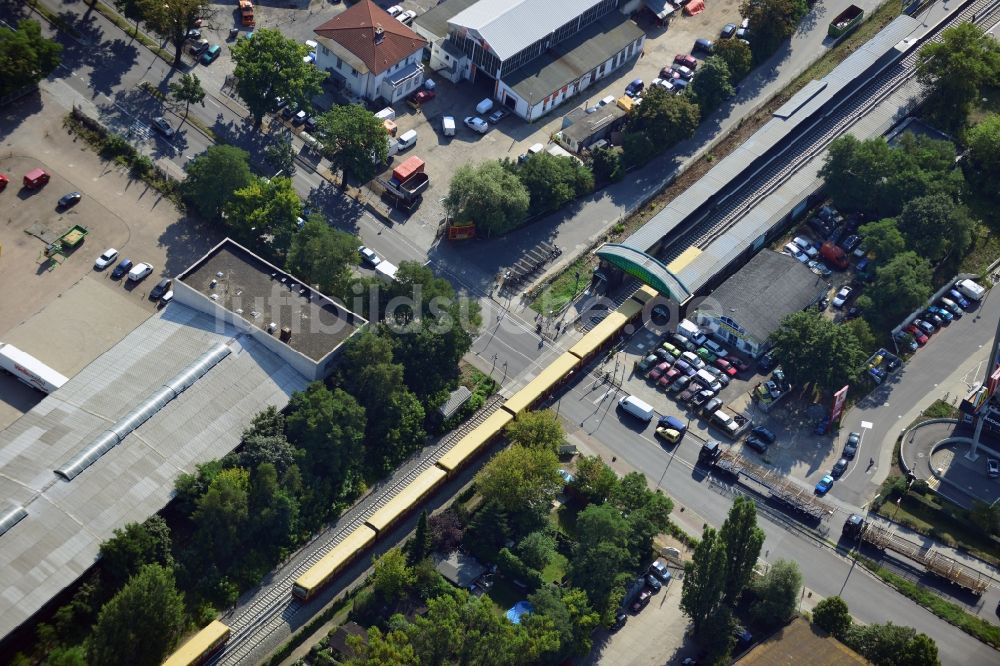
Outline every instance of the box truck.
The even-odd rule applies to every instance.
[[[627,413],[639,419],[648,423],[652,419],[655,414],[653,409],[649,404],[634,396],[625,396],[619,400],[619,406]]]
[[[12,345],[0,342],[0,369],[12,375],[29,386],[47,394],[59,388],[66,382],[67,378],[46,365],[37,359]]]

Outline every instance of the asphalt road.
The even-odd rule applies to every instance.
[[[965,634],[879,582],[823,540],[837,541],[844,520],[853,509],[832,498],[828,502],[836,508],[834,515],[814,529],[764,503],[759,513],[759,523],[766,535],[763,558],[770,562],[780,559],[791,559],[798,563],[808,588],[821,596],[842,595],[857,618],[866,623],[890,621],[916,628],[935,639],[943,663],[975,665],[997,663],[997,652]],[[661,444],[652,437],[655,422],[648,427],[617,411],[616,405],[620,392],[595,380],[594,372],[582,377],[550,406],[559,412],[571,437],[580,440],[584,448],[595,448],[620,459],[629,466],[643,472],[652,483],[698,516],[698,520],[719,527],[728,513],[733,492],[730,486],[716,482],[696,463],[700,442],[689,435],[676,447]],[[984,618],[997,605],[996,590],[991,590],[981,601]]]

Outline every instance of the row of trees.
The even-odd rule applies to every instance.
[[[62,46],[56,42],[42,36],[40,23],[29,19],[22,19],[15,30],[5,25],[0,26],[0,63],[3,63],[3,75],[0,79],[0,98],[28,86],[34,85],[54,71],[60,61]]]
[[[806,0],[744,0],[740,7],[740,14],[749,21],[749,37],[754,62],[759,64],[776,52],[783,42],[794,34],[799,24],[808,12],[811,3]]]
[[[937,647],[933,640],[925,634],[917,633],[914,629],[889,623],[859,626],[854,624],[846,602],[837,595],[820,601],[813,610],[811,622],[843,642],[877,666],[936,666],[940,664]]]

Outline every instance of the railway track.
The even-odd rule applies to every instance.
[[[836,107],[814,122],[782,150],[771,158],[754,175],[702,217],[696,223],[668,241],[659,258],[668,264],[675,259],[690,245],[703,249],[728,231],[748,212],[774,191],[879,103],[915,77],[919,48],[912,48],[902,58],[886,67],[852,93],[845,97]],[[930,36],[923,39],[923,43],[940,41],[942,33],[946,28],[961,22],[972,22],[990,27],[1000,11],[1000,3],[996,0],[980,0],[972,3],[936,28]]]
[[[256,596],[247,604],[229,613],[223,620],[231,629],[232,635],[225,648],[207,663],[220,666],[246,663],[253,654],[282,624],[292,621],[302,611],[305,604],[291,594],[293,582],[356,529],[376,511],[387,503],[424,471],[429,468],[456,443],[482,423],[500,407],[504,399],[498,394],[491,397],[475,415],[430,450],[408,464],[402,471],[381,487],[377,487],[364,501],[348,513],[349,521],[320,535],[301,549],[297,557],[280,570],[264,591]]]

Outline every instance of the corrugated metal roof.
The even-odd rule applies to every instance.
[[[788,118],[774,117],[742,145],[717,164],[695,184],[679,195],[645,225],[632,234],[622,243],[642,250],[648,250],[679,226],[687,222],[687,218],[707,203],[716,193],[725,189],[751,168],[755,160],[779,144],[804,121],[838,98],[849,86],[854,85],[865,72],[904,38],[920,26],[920,22],[908,16],[899,16],[872,39],[859,48],[819,82],[810,83],[783,106],[784,112],[797,108]],[[685,284],[694,289],[694,283],[685,280]]]
[[[100,543],[129,522],[140,522],[164,507],[171,497],[175,477],[199,464],[232,451],[252,416],[269,405],[285,406],[292,391],[304,389],[308,382],[259,343],[214,319],[175,302],[139,327],[0,433],[0,498],[14,506],[23,505],[28,514],[0,537],[0,635],[6,636],[89,568],[96,560]],[[231,353],[70,482],[61,479],[53,472],[194,362],[222,343]]]
[[[500,60],[506,60],[537,41],[554,32],[559,28],[604,0],[481,0],[452,17],[448,23],[477,31]]]

